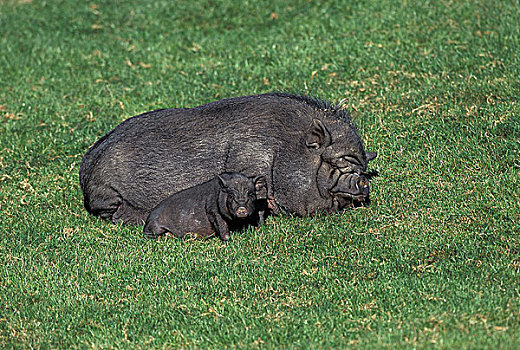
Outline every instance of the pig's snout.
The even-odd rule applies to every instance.
[[[369,195],[369,183],[368,179],[364,176],[359,176],[356,183],[356,186],[359,190],[361,194],[365,195]]]
[[[248,216],[248,210],[244,207],[240,206],[242,207],[237,208],[236,211],[236,216],[240,218],[244,218]]]
[[[341,176],[338,180],[336,185],[330,191],[331,196],[355,197],[359,197],[360,199],[364,197],[368,197],[369,193],[369,181],[367,177],[363,175],[354,173],[352,174],[345,174]]]

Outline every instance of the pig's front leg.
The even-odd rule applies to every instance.
[[[230,234],[229,227],[225,220],[217,213],[210,212],[209,214],[208,212],[208,218],[216,233],[220,238],[223,241],[228,241],[230,238]]]

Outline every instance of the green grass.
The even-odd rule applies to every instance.
[[[520,7],[519,1],[338,1],[186,1],[3,1],[0,9],[0,347],[11,348],[236,348],[520,348]],[[115,226],[88,215],[83,208],[77,173],[82,156],[91,144],[127,117],[156,108],[195,106],[220,98],[272,91],[307,93],[333,102],[345,98],[368,150],[380,153],[371,166],[381,174],[372,181],[372,206],[339,214],[309,218],[271,217],[264,227],[233,234],[228,246],[218,241],[145,240],[140,228]]]

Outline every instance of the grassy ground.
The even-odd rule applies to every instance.
[[[520,348],[520,31],[519,1],[334,1],[182,1],[3,1],[0,9],[0,347],[99,348],[169,347],[210,348],[293,348]],[[156,108],[196,106],[216,99],[272,91],[307,93],[335,102],[346,97],[367,149],[380,153],[372,165],[381,175],[372,181],[372,206],[335,215],[309,218],[274,217],[262,228],[233,234],[229,246],[217,241],[146,241],[138,228],[114,226],[88,215],[83,208],[77,176],[82,155],[93,142],[127,117]]]

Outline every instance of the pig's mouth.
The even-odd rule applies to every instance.
[[[333,198],[333,210],[340,210],[350,208],[355,208],[367,206],[370,204],[370,197],[367,195],[354,195],[347,193],[330,193]]]
[[[368,177],[362,174],[352,173],[348,173],[339,175],[333,187],[328,190],[329,195],[333,198],[335,210],[350,207],[358,207],[368,205],[370,201],[369,196],[369,184]]]

